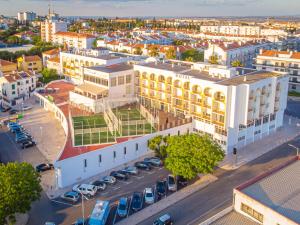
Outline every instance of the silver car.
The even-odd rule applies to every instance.
[[[115,184],[116,182],[116,178],[112,176],[106,176],[104,177],[100,180],[108,184]]]
[[[176,176],[174,176],[170,174],[169,176],[168,174],[167,181],[167,186],[169,191],[177,191],[177,183],[175,177]]]
[[[138,175],[139,173],[138,169],[136,168],[138,167],[132,166],[128,166],[126,167],[122,170],[122,171],[128,174],[134,175]]]

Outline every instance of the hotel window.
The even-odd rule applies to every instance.
[[[116,85],[116,78],[111,78],[111,87],[115,87]]]
[[[14,91],[15,87],[15,84],[12,84],[12,88]]]
[[[247,205],[242,203],[241,206],[241,210],[250,216],[262,223],[263,223],[263,217],[264,219],[263,215],[252,208],[248,206]]]
[[[124,76],[119,76],[118,79],[118,85],[124,85]]]
[[[126,75],[126,81],[127,85],[129,83],[131,83],[131,75]]]

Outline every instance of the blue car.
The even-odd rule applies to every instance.
[[[117,214],[121,217],[123,217],[127,216],[128,210],[128,199],[127,197],[124,197],[120,198],[117,210]]]

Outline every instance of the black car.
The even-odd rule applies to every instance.
[[[21,144],[23,149],[35,146],[36,144],[36,142],[34,141],[28,141],[24,142]]]
[[[131,207],[133,211],[138,211],[142,209],[143,205],[143,194],[140,192],[134,192],[132,196],[132,198]]]
[[[17,113],[18,111],[14,109],[11,109],[9,112],[10,115],[13,115]]]
[[[161,181],[157,181],[156,185],[156,189],[158,196],[165,196],[166,194],[166,181],[164,180],[159,180]]]
[[[140,161],[142,162],[137,162],[133,165],[139,169],[143,170],[147,170],[148,171],[152,169],[151,165],[149,164],[151,163],[144,162]]]
[[[178,185],[183,186],[187,186],[188,184],[188,180],[185,178],[181,176],[177,176],[176,180],[177,180]]]
[[[9,107],[7,108],[1,108],[1,112],[6,112],[10,110],[12,108]]]
[[[98,190],[100,190],[104,191],[106,188],[106,183],[103,181],[96,180],[96,181],[89,183],[97,187]]]
[[[128,175],[120,172],[121,171],[112,171],[110,174],[110,176],[112,176],[116,178],[116,179],[123,180],[127,180],[128,179]]]
[[[53,164],[43,163],[36,166],[36,171],[39,172],[44,172],[45,171],[54,169],[54,168]]]

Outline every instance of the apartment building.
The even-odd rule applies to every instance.
[[[172,113],[178,117],[187,118],[193,118],[193,125],[195,131],[203,132],[209,134],[223,146],[227,153],[231,153],[234,147],[240,148],[273,132],[283,124],[283,116],[286,106],[288,83],[288,76],[282,72],[250,71],[246,69],[241,70],[219,66],[205,64],[194,64],[193,67],[166,63],[148,63],[134,66],[136,75],[136,88],[141,103],[148,108],[153,108]]]
[[[240,61],[244,66],[251,67],[254,59],[259,52],[260,49],[271,49],[274,43],[266,42],[262,42],[251,41],[247,42],[224,42],[210,43],[208,48],[204,52],[204,62],[211,62],[213,57],[217,63],[222,65],[231,66],[233,61]]]
[[[62,21],[52,20],[47,20],[41,23],[41,37],[42,41],[49,42],[53,42],[54,38],[54,34],[61,31],[64,32],[68,31],[67,30],[67,23]]]
[[[1,106],[9,107],[14,106],[18,104],[21,104],[24,100],[29,98],[32,94],[36,87],[37,78],[35,74],[36,73],[31,73],[22,71],[20,72],[15,71],[10,73],[0,76],[0,90],[1,102]]]
[[[38,55],[32,56],[27,56],[23,55],[23,56],[18,58],[17,60],[18,64],[18,68],[20,71],[31,72],[38,72],[42,71],[43,66],[42,64],[42,60]]]
[[[84,68],[83,75],[83,83],[80,85],[75,87],[74,91],[70,92],[70,101],[74,104],[79,106],[83,106],[90,111],[96,113],[103,112],[103,103],[106,101],[118,100],[125,99],[129,99],[135,97],[134,84],[134,75],[133,66],[127,63],[122,63],[118,64],[114,64],[109,66],[99,66]]]
[[[287,72],[289,75],[289,90],[291,91],[295,91],[300,92],[300,52],[286,51],[263,50],[261,50],[259,55],[256,57],[256,61],[254,65],[258,70],[275,71]]]
[[[19,23],[23,23],[30,22],[36,19],[36,13],[32,12],[18,12],[17,18]]]
[[[66,79],[80,85],[83,81],[83,71],[84,67],[104,66],[108,66],[112,65],[127,62],[132,58],[128,57],[125,57],[121,55],[117,54],[107,54],[107,50],[97,49],[86,49],[78,50],[60,52],[60,58],[61,70]]]
[[[18,70],[17,69],[17,64],[13,62],[8,61],[0,59],[0,72],[4,73],[8,73],[14,71]]]
[[[60,32],[56,32],[54,36],[53,43],[66,46],[69,48],[86,49],[90,49],[93,47],[93,43],[95,39],[95,38],[93,35],[80,33],[72,32],[68,32],[58,31]]]

